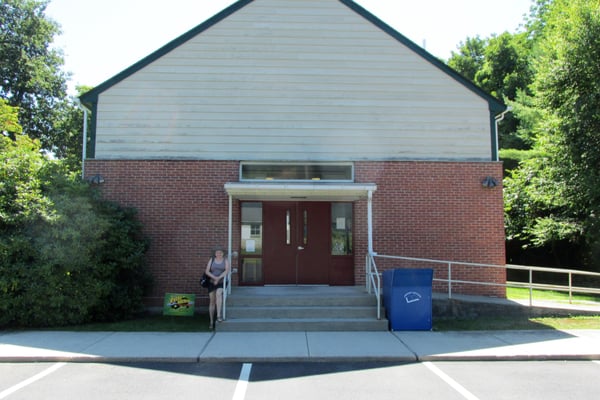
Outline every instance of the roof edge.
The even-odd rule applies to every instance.
[[[79,97],[82,103],[89,104],[97,102],[99,94],[135,73],[143,68],[204,31],[210,28],[221,21],[255,0],[239,0],[208,19],[155,51],[114,76],[105,81]]]
[[[342,3],[373,24],[377,27],[397,40],[441,70],[464,86],[488,102],[490,111],[496,115],[506,110],[507,106],[500,100],[491,95],[471,81],[464,77],[455,70],[399,32],[367,10],[358,4],[353,0],[338,0]]]

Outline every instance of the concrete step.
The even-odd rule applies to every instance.
[[[388,331],[388,323],[387,319],[376,320],[376,318],[366,319],[356,319],[346,318],[342,319],[320,318],[289,319],[287,318],[277,319],[255,318],[245,318],[241,319],[229,319],[221,323],[217,324],[216,330],[220,332],[254,332],[258,331],[267,332],[290,331]]]
[[[368,307],[360,306],[356,307],[352,306],[339,306],[335,307],[331,306],[324,307],[314,306],[287,306],[283,307],[265,306],[228,306],[227,313],[227,317],[235,319],[240,318],[270,318],[274,319],[287,318],[328,318],[332,319],[353,318],[376,318],[376,308],[372,306]]]
[[[383,317],[386,313],[382,310],[382,319],[377,319],[376,297],[365,292],[363,287],[326,287],[298,286],[284,287],[235,287],[227,298],[227,321],[217,324],[217,330],[222,331],[382,331],[388,330],[388,321]]]
[[[227,300],[228,306],[268,307],[272,306],[279,307],[342,307],[346,306],[361,307],[376,307],[376,300],[374,296],[363,295],[347,296],[343,297],[329,296],[305,297],[300,296],[280,297],[268,297],[244,296],[230,295]]]

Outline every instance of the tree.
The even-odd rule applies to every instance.
[[[75,171],[80,168],[82,113],[73,100],[66,98],[65,89],[66,75],[60,69],[63,63],[61,53],[50,48],[53,36],[58,33],[58,25],[43,15],[48,1],[28,0],[1,0],[0,6],[0,326],[52,326],[122,318],[131,315],[142,308],[142,296],[150,281],[150,276],[144,265],[144,257],[148,244],[133,210],[124,208],[103,200],[94,188],[79,179]]]
[[[547,18],[547,14],[554,0],[532,0],[533,4],[530,9],[530,13],[525,19],[525,24],[526,30],[529,34],[529,38],[535,42],[537,41],[544,31],[546,24]]]
[[[477,36],[473,38],[467,37],[466,41],[459,44],[457,52],[452,51],[451,56],[447,63],[450,66],[466,78],[474,82],[477,72],[481,70],[485,61],[485,49],[487,45],[487,41]]]
[[[598,219],[600,208],[600,116],[600,25],[600,9],[596,0],[555,0],[544,13],[543,29],[537,32],[540,41],[536,58],[536,77],[532,87],[536,104],[541,116],[534,128],[536,132],[534,148],[545,157],[523,164],[506,183],[508,227],[508,235],[520,235],[526,244],[534,246],[552,246],[561,241],[569,241],[575,247],[586,248],[583,260],[591,269],[600,269],[600,225]],[[513,225],[509,221],[517,221],[522,210],[527,211],[528,217]]]
[[[60,157],[72,157],[75,152],[65,146],[65,136],[72,135],[72,129],[65,130],[65,119],[74,112],[75,105],[66,98],[66,83],[69,75],[61,70],[64,63],[62,52],[51,47],[54,36],[60,33],[59,25],[45,16],[44,12],[49,0],[3,0],[0,4],[0,98],[5,99],[11,107],[19,107],[19,122],[23,129],[23,133],[34,139],[39,139],[43,149]],[[9,136],[15,138],[14,133]]]
[[[489,93],[504,101],[515,100],[518,90],[527,90],[533,78],[533,71],[530,66],[531,43],[528,39],[528,32],[522,32],[513,34],[506,32],[498,36],[494,35],[485,40],[478,37],[474,38],[467,38],[466,42],[460,44],[459,53],[452,52],[452,56],[446,63]]]
[[[53,128],[58,134],[54,136],[52,149],[53,155],[58,158],[64,160],[69,169],[74,172],[81,171],[82,154],[83,124],[84,113],[77,103],[77,99],[73,98],[69,98],[61,102],[57,107],[56,117],[53,123]],[[90,89],[83,87],[77,87],[80,94]],[[90,114],[87,118],[90,119]]]
[[[0,98],[0,133],[1,135],[14,137],[18,134],[22,133],[22,128],[18,121],[18,108],[9,106],[6,100]]]
[[[600,225],[598,219],[600,208],[600,101],[600,8],[596,0],[556,0],[550,9],[544,36],[536,83],[541,108],[547,111],[555,123],[547,129],[560,150],[554,159],[561,171],[559,178],[567,182],[569,189],[568,195],[572,205],[570,212],[572,216],[579,216],[583,224],[585,241],[590,252],[588,258],[589,262],[596,262],[596,267],[600,269],[600,262],[595,256],[600,255]]]
[[[490,38],[485,49],[485,60],[481,68],[475,73],[475,82],[485,90],[499,98],[505,100],[515,100],[518,89],[526,89],[531,82],[533,76],[529,61],[530,51],[530,43],[527,39],[528,36],[526,32],[514,34],[506,32],[500,35]]]
[[[44,156],[39,151],[39,141],[35,141],[24,135],[19,135],[13,140],[3,135],[0,135],[0,183],[0,233],[4,232],[29,221],[48,217],[49,199],[42,195],[42,176],[41,172],[46,165]]]

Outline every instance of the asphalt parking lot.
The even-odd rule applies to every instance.
[[[572,399],[595,398],[600,390],[600,363],[596,361],[450,361],[403,363],[361,362],[345,363],[341,362],[225,363],[215,362],[195,363],[0,363],[0,399],[84,399],[88,400],[111,399],[124,399],[210,398],[215,400],[278,399],[392,399],[499,399]]]

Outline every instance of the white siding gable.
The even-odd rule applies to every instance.
[[[97,108],[95,157],[99,159],[180,159],[326,161],[385,160],[490,160],[492,149],[489,105],[487,101],[348,7],[336,0],[256,0],[100,93]]]

